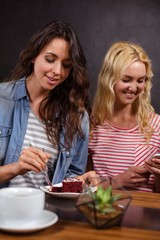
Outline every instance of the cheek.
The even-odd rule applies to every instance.
[[[62,74],[62,78],[65,79],[68,77],[71,71],[72,70],[64,70]]]
[[[34,72],[37,73],[41,72],[43,67],[41,65],[39,62],[40,61],[35,61],[34,64]]]
[[[122,91],[127,87],[122,85],[119,83],[117,84],[113,87],[115,94],[120,92],[124,92]]]
[[[47,72],[51,70],[52,69],[51,65],[46,63],[43,59],[36,59],[34,63],[34,68],[36,72]]]
[[[139,92],[140,92],[144,91],[145,87],[145,84],[141,85],[139,88]]]

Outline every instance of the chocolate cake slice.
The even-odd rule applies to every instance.
[[[62,192],[62,186],[52,186],[50,189],[51,192]]]
[[[62,182],[62,192],[71,192],[78,193],[82,192],[82,181],[78,179],[74,178],[66,178],[68,179],[64,179]]]
[[[55,186],[53,185],[50,189],[51,192],[68,192],[81,193],[82,191],[82,185],[83,181],[75,178],[67,178],[62,181],[62,186]]]

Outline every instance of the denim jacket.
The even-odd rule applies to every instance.
[[[17,161],[21,152],[26,131],[30,109],[29,99],[27,95],[25,82],[25,78],[15,81],[0,84],[0,166],[12,163]],[[64,178],[68,177],[72,177],[83,174],[85,172],[87,160],[88,152],[88,144],[89,126],[89,122],[87,113],[86,112],[82,121],[82,129],[84,134],[84,138],[80,138],[75,137],[73,140],[72,145],[69,151],[66,151],[64,144],[64,129],[62,133],[61,133],[59,145],[59,152],[55,167],[52,182],[53,184],[61,182]],[[0,187],[8,186],[8,183],[4,184],[0,184]]]

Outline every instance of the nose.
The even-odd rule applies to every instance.
[[[136,83],[132,83],[129,87],[128,89],[131,91],[136,92],[137,90],[137,84]]]
[[[53,69],[52,67],[52,72],[56,75],[60,75],[62,70],[62,67],[60,62],[54,62]]]

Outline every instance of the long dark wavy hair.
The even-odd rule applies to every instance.
[[[31,61],[36,58],[45,47],[55,38],[59,38],[63,39],[69,43],[70,48],[69,52],[73,65],[70,73],[66,80],[51,91],[48,97],[42,101],[39,109],[39,113],[46,126],[46,132],[49,140],[53,145],[58,144],[60,138],[60,134],[63,128],[65,129],[65,146],[68,150],[70,148],[75,133],[77,137],[83,137],[83,133],[81,127],[81,121],[84,116],[85,110],[90,114],[89,94],[88,93],[89,84],[87,71],[86,68],[86,61],[81,45],[77,36],[75,32],[68,23],[56,21],[52,21],[46,25],[39,31],[33,35],[28,44],[28,45],[20,54],[18,62],[15,68],[12,72],[7,81],[13,80],[17,81],[19,79],[23,77],[27,77],[33,72],[34,68],[34,63]]]

